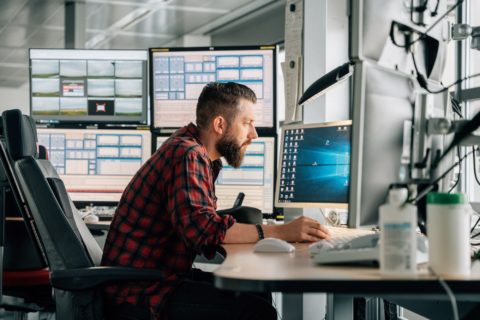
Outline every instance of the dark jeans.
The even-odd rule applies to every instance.
[[[222,319],[251,320],[255,319],[262,320],[277,320],[277,314],[272,305],[271,293],[239,293],[218,289],[213,286],[213,277],[211,273],[201,271],[194,268],[189,279],[183,281],[170,297],[165,310],[168,319],[180,320],[195,319],[207,319],[211,320]]]

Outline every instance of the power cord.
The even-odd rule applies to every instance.
[[[476,166],[477,165],[476,162],[476,151],[475,147],[472,147],[473,159],[473,168],[475,179],[478,185],[480,185],[480,180],[477,173]]]
[[[415,6],[414,8],[413,1],[414,0],[411,0],[410,3],[410,21],[414,24],[421,26],[425,26],[425,24],[423,23],[414,21],[413,16],[414,12],[422,12],[426,11],[428,2],[428,0],[424,0],[423,3],[418,6]],[[438,2],[437,3],[438,5]]]
[[[458,164],[459,170],[459,172],[455,181],[455,182],[452,187],[448,190],[448,193],[451,193],[457,186],[460,180],[461,170],[462,172],[462,167],[461,163]],[[460,147],[457,146],[457,156],[460,160],[461,155],[460,154]]]
[[[431,267],[428,267],[429,270],[437,279],[446,292],[449,299],[452,307],[453,319],[455,320],[459,320],[459,316],[457,304],[455,296],[452,291],[448,285],[441,276],[436,273]]]
[[[418,201],[424,197],[434,188],[436,184],[440,181],[452,170],[473,152],[468,152],[451,166],[440,176],[430,183],[428,187],[427,187],[414,198],[407,201],[409,203],[415,204],[419,202]]]
[[[480,73],[478,73],[464,77],[460,79],[459,79],[447,86],[443,86],[443,88],[439,90],[435,91],[430,90],[428,86],[428,83],[425,77],[419,70],[413,50],[410,48],[409,52],[410,52],[417,77],[417,80],[420,86],[428,92],[432,94],[436,94],[441,93],[446,91],[452,87],[466,80],[480,76]],[[460,114],[456,113],[460,116],[462,115]],[[455,103],[457,103],[456,101],[455,99]]]
[[[459,118],[463,118],[462,111],[462,107],[460,106],[460,102],[458,101],[453,97],[451,97],[452,110]]]

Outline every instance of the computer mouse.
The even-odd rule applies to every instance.
[[[289,253],[295,251],[295,247],[291,244],[286,241],[276,238],[267,238],[260,240],[255,244],[254,248],[254,252],[274,252]]]
[[[89,214],[90,215],[86,215],[83,219],[85,223],[90,224],[94,224],[99,222],[99,217],[95,215]]]

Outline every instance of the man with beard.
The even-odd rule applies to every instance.
[[[196,125],[191,123],[175,132],[138,171],[124,191],[108,233],[102,264],[109,265],[159,269],[165,273],[165,281],[110,286],[106,290],[106,297],[113,306],[114,317],[128,319],[129,314],[134,318],[143,309],[149,309],[153,318],[188,319],[277,319],[276,310],[271,306],[271,294],[239,294],[214,288],[212,274],[191,268],[197,254],[213,257],[217,246],[223,243],[253,243],[263,236],[280,238],[291,242],[314,241],[329,237],[328,231],[317,221],[306,217],[302,217],[283,225],[272,225],[259,226],[237,223],[230,215],[220,216],[216,213],[215,181],[221,168],[221,156],[236,169],[240,166],[248,145],[258,137],[254,124],[253,110],[256,99],[254,92],[246,86],[235,83],[210,83],[204,87],[198,100],[196,112]]]

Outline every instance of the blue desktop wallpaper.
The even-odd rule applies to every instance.
[[[283,190],[280,194],[285,198],[279,200],[286,202],[331,203],[348,203],[350,163],[350,126],[336,126],[330,127],[305,128],[300,134],[290,130],[285,136],[284,155],[282,166]]]

